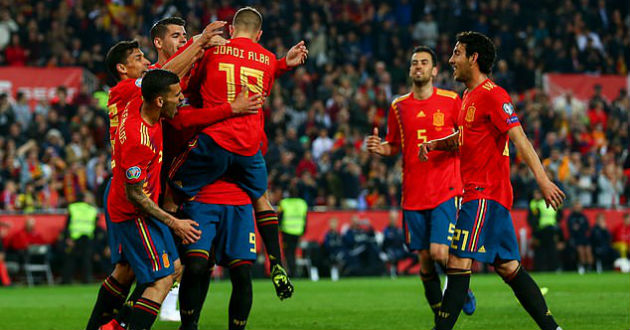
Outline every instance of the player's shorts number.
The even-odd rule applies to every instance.
[[[250,252],[256,252],[256,237],[255,233],[250,233],[249,236],[249,243],[253,245],[252,246],[250,249]]]
[[[238,74],[240,78],[240,86],[247,86],[249,90],[255,93],[262,93],[263,89],[263,83],[264,71],[259,70],[247,67],[240,67],[240,73]],[[227,96],[228,102],[233,102],[236,97],[236,78],[235,65],[231,63],[219,63],[219,71],[224,71],[226,74]],[[256,78],[256,83],[254,84],[249,83],[249,77]]]
[[[467,230],[455,229],[454,234],[451,245],[451,248],[456,249],[457,249],[457,242],[461,240],[461,250],[463,251],[465,250],[465,246],[469,235],[469,231]]]
[[[451,223],[450,222],[449,227],[448,231],[449,235],[447,238],[450,242],[452,239],[453,235],[455,231],[455,224]]]

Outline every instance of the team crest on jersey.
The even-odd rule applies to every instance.
[[[467,110],[466,112],[465,121],[469,122],[469,123],[474,121],[474,119],[476,108],[473,106],[475,105],[471,105]]]
[[[511,116],[514,112],[514,106],[510,103],[504,103],[502,106],[503,111],[509,116]]]
[[[436,113],[433,114],[433,125],[437,127],[435,127],[437,131],[440,131],[444,125],[444,113],[440,112],[439,108]]]
[[[162,257],[163,261],[162,259],[165,268],[169,268],[170,266],[170,262],[168,256],[169,255],[165,252],[163,252]]]
[[[137,179],[139,178],[142,172],[140,168],[137,166],[136,166],[129,168],[126,172],[126,176],[128,180],[132,180]]]

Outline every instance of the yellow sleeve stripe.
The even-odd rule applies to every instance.
[[[393,101],[392,100],[391,106],[394,107],[400,102],[410,97],[411,95],[411,93],[409,93],[404,95],[403,95],[397,98]]]
[[[441,89],[437,89],[436,92],[437,95],[447,97],[454,99],[456,99],[458,95],[457,93],[452,91]]]

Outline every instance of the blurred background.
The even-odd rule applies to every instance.
[[[630,216],[627,209],[630,198],[629,117],[630,14],[628,1],[612,0],[477,0],[207,1],[80,1],[46,1],[0,0],[0,242],[0,275],[3,284],[26,281],[37,272],[48,282],[92,281],[110,271],[102,214],[88,234],[75,233],[67,225],[67,206],[83,200],[100,209],[104,185],[111,174],[106,106],[108,85],[103,61],[108,48],[120,40],[138,39],[148,59],[157,59],[148,36],[151,25],[162,17],[179,16],[186,19],[188,35],[198,34],[209,21],[228,20],[243,5],[253,5],[264,14],[262,45],[282,57],[290,46],[304,39],[310,51],[307,64],[280,77],[264,108],[269,146],[266,156],[271,201],[277,205],[289,197],[301,198],[309,206],[304,232],[291,271],[296,275],[316,278],[319,274],[374,275],[418,272],[414,257],[404,249],[398,209],[400,204],[401,159],[369,156],[362,141],[376,126],[384,136],[389,105],[394,98],[408,92],[408,69],[411,48],[422,43],[436,49],[439,73],[434,83],[439,87],[463,92],[463,85],[453,81],[448,63],[457,31],[472,30],[490,35],[499,50],[492,79],[510,93],[523,126],[547,170],[568,197],[563,210],[552,216],[542,211],[533,176],[512,148],[512,182],[515,198],[514,221],[526,267],[536,270],[584,272],[626,267],[630,230]],[[28,265],[40,265],[39,271],[30,271]]]

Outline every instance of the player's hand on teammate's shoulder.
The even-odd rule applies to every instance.
[[[230,42],[221,36],[223,33],[223,27],[228,23],[225,21],[216,21],[207,25],[202,33],[200,37],[205,49],[206,48],[217,46],[224,45]]]
[[[308,56],[308,50],[306,46],[304,41],[302,40],[288,50],[286,57],[286,62],[289,67],[294,67],[303,64],[306,60]]]
[[[383,150],[382,141],[380,137],[379,138],[378,128],[374,126],[373,133],[373,134],[368,136],[366,141],[366,145],[367,149],[370,153],[381,155],[383,154]]]
[[[182,244],[190,244],[194,243],[199,240],[201,236],[201,232],[198,228],[198,223],[192,220],[188,219],[176,219],[172,229],[175,234],[182,239]]]
[[[234,115],[239,115],[256,114],[262,106],[264,102],[264,99],[261,94],[257,93],[249,93],[249,89],[245,85],[232,103],[231,102],[232,111]]]
[[[286,299],[291,297],[294,291],[294,287],[289,278],[286,271],[280,264],[272,265],[271,274],[271,279],[273,284],[276,291],[277,296],[282,300]]]
[[[566,197],[565,193],[555,184],[549,179],[545,177],[539,185],[547,206],[550,206],[554,208],[554,210],[558,210],[562,205],[563,201]]]

